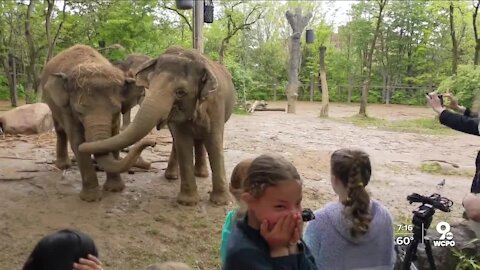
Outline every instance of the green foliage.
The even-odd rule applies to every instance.
[[[365,74],[366,55],[374,32],[378,6],[375,1],[356,1],[350,12],[350,21],[337,28],[326,21],[327,2],[303,1],[229,1],[215,2],[215,18],[213,24],[204,24],[204,52],[214,60],[220,60],[220,48],[225,45],[224,62],[232,74],[239,99],[272,99],[275,86],[278,99],[285,99],[285,91],[291,29],[285,17],[285,11],[300,7],[305,12],[312,12],[313,16],[307,28],[315,31],[315,43],[305,45],[305,34],[302,33],[299,100],[309,100],[312,75],[315,83],[314,100],[322,99],[319,84],[319,46],[327,47],[325,59],[330,101],[346,102],[348,85],[353,84],[352,102],[358,101]],[[461,37],[459,45],[460,65],[457,76],[451,76],[451,62],[452,58],[448,14],[449,1],[389,1],[373,58],[371,85],[368,103],[385,102],[381,91],[385,82],[390,85],[405,86],[414,90],[396,89],[392,94],[390,103],[403,104],[424,104],[424,92],[438,87],[443,92],[449,87],[465,105],[471,104],[477,91],[478,71],[469,66],[472,62],[475,42],[472,32],[471,18],[473,10],[468,2],[455,2],[454,20],[457,36]],[[107,48],[99,51],[110,60],[118,60],[133,52],[144,53],[151,56],[159,56],[169,45],[192,46],[192,34],[185,20],[192,24],[192,11],[178,11],[185,19],[172,10],[175,6],[173,0],[151,0],[119,1],[107,0],[103,1],[69,1],[64,18],[59,4],[53,11],[51,32],[53,36],[62,24],[54,51],[56,53],[75,44],[80,43],[99,48],[99,42],[104,41]],[[0,9],[0,62],[9,52],[22,61],[18,86],[20,93],[26,82],[26,72],[23,67],[29,65],[28,46],[25,37],[25,21],[27,5],[18,5],[13,1],[1,1]],[[45,31],[46,1],[35,1],[32,17],[32,32],[38,52],[36,70],[40,72],[45,62],[48,44]],[[233,28],[256,18],[260,14],[259,20],[238,30],[229,38]],[[0,98],[8,97],[8,89],[3,82],[0,86]]]
[[[480,69],[474,67],[469,65],[463,65],[458,67],[457,75],[451,76],[446,79],[442,81],[438,89],[440,93],[449,91],[455,94],[459,101],[459,103],[469,107],[473,104],[474,99],[479,97],[480,93]]]
[[[453,255],[457,257],[459,260],[458,264],[456,266],[455,270],[480,270],[480,263],[479,258],[474,258],[476,257],[469,256],[463,253],[459,250],[455,248],[454,250],[453,248]],[[470,242],[472,243],[478,241],[480,241],[479,239],[474,239]]]

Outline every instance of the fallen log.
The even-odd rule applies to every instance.
[[[32,176],[29,176],[27,177],[11,178],[0,178],[0,181],[14,181],[27,180],[35,178]]]
[[[265,108],[263,109],[256,109],[253,111],[280,111],[284,112],[287,110],[284,108]]]

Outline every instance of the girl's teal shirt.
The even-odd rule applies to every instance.
[[[230,236],[233,226],[235,222],[238,209],[233,209],[235,210],[229,210],[225,218],[225,221],[222,228],[222,230],[220,252],[222,264],[223,265],[225,261],[227,252],[228,240]]]

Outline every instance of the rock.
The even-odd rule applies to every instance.
[[[33,104],[27,104],[13,109],[8,111],[0,116],[0,127],[4,133],[9,134],[24,134],[28,135],[33,134],[38,134],[50,131],[53,127],[53,121],[51,112],[47,104],[43,103],[37,103]]]

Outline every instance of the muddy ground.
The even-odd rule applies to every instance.
[[[221,228],[226,211],[233,206],[218,207],[208,203],[208,191],[212,188],[209,178],[197,178],[202,201],[197,207],[180,206],[174,201],[179,187],[179,181],[167,181],[163,177],[171,141],[168,131],[163,130],[149,135],[160,143],[151,151],[146,149],[144,156],[153,163],[154,171],[122,175],[128,186],[123,193],[105,193],[102,202],[88,203],[79,200],[80,178],[78,170],[75,166],[64,174],[50,164],[55,158],[55,137],[53,132],[38,136],[0,137],[0,225],[0,269],[19,269],[36,242],[45,234],[64,228],[77,228],[91,235],[98,244],[105,269],[144,269],[148,264],[169,260],[184,261],[196,269],[220,269],[218,251]],[[267,152],[279,152],[295,163],[304,180],[304,207],[315,209],[336,198],[329,184],[329,155],[333,150],[343,147],[360,147],[371,155],[374,173],[368,188],[372,195],[389,207],[397,222],[409,222],[414,205],[409,205],[405,197],[413,192],[427,195],[437,192],[453,200],[455,204],[451,213],[446,214],[439,212],[437,220],[446,219],[452,222],[461,218],[461,199],[469,189],[472,176],[427,174],[418,170],[422,160],[439,159],[457,164],[461,169],[473,175],[475,155],[480,145],[478,138],[458,133],[451,135],[426,135],[415,133],[385,131],[374,127],[359,127],[342,121],[316,118],[321,104],[304,102],[298,104],[296,116],[279,112],[256,112],[252,115],[233,115],[226,127],[225,138],[225,158],[228,177],[236,163],[242,159]],[[430,118],[435,114],[428,108],[403,106],[369,105],[369,115],[393,121],[401,119]],[[350,117],[358,112],[358,104],[331,104],[329,115],[333,118]],[[436,186],[443,178],[447,181],[443,189]],[[283,107],[285,103],[270,103],[269,107]],[[105,180],[104,173],[99,173],[100,183]]]

